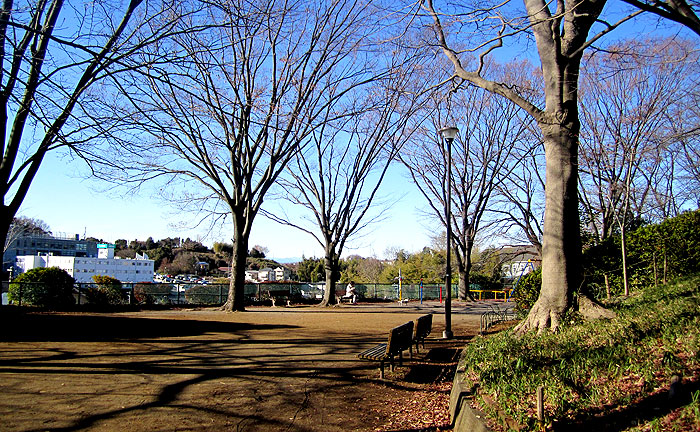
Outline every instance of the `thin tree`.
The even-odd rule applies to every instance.
[[[387,66],[388,73],[382,80],[378,80],[361,94],[356,93],[353,98],[362,101],[347,109],[357,114],[338,123],[327,121],[313,136],[311,145],[298,153],[291,171],[280,183],[286,202],[303,209],[305,216],[293,218],[281,210],[277,212],[266,212],[267,216],[280,223],[294,227],[312,236],[324,249],[324,263],[326,286],[321,307],[336,303],[336,283],[340,275],[339,263],[340,257],[349,240],[356,238],[366,232],[369,225],[380,220],[389,203],[377,194],[393,160],[410,134],[409,119],[418,109],[418,92],[397,91],[405,82],[409,82],[408,72],[401,68],[402,61]]]
[[[524,155],[515,153],[528,133],[529,119],[523,117],[518,107],[504,99],[473,86],[452,95],[449,105],[436,99],[436,115],[431,130],[423,130],[420,138],[411,141],[401,154],[400,159],[407,167],[413,181],[426,199],[433,215],[446,226],[444,207],[447,197],[443,179],[445,175],[447,158],[452,158],[451,184],[453,189],[451,196],[452,216],[451,224],[454,235],[455,261],[459,277],[458,294],[460,299],[465,299],[469,295],[469,280],[472,264],[472,253],[477,237],[494,222],[489,210],[495,193],[501,183],[510,173]],[[435,133],[444,124],[459,124],[460,136],[455,140],[451,155],[446,154],[442,141]]]
[[[231,261],[232,275],[225,310],[244,311],[244,276],[249,238],[254,221],[268,192],[291,160],[313,140],[314,134],[325,123],[347,115],[338,105],[352,89],[372,79],[366,72],[373,64],[373,59],[363,50],[364,36],[371,31],[370,7],[360,2],[339,0],[314,3],[291,3],[274,0],[255,0],[251,2],[226,1],[207,5],[206,12],[191,17],[190,22],[181,22],[182,30],[208,22],[208,28],[174,37],[150,52],[148,57],[165,58],[174,55],[177,60],[150,71],[148,80],[137,76],[118,82],[122,95],[129,101],[128,128],[131,136],[115,136],[115,163],[101,169],[104,175],[116,175],[120,181],[139,187],[152,180],[182,209],[199,211],[202,219],[214,224],[232,222],[233,251]]]
[[[544,159],[543,148],[537,135],[533,133],[531,136],[533,141],[515,150],[521,157],[518,164],[498,185],[491,211],[500,216],[500,220],[495,226],[500,236],[509,239],[517,244],[528,243],[534,247],[541,258],[542,252],[542,247],[545,181],[544,176]]]
[[[173,22],[180,17],[177,9],[167,2],[157,5],[139,0],[128,1],[124,10],[114,11],[113,6],[99,3],[85,3],[83,11],[77,4],[67,8],[62,0],[39,0],[19,5],[9,0],[4,1],[0,13],[0,63],[0,128],[2,160],[0,164],[0,189],[3,193],[0,208],[0,242],[5,245],[10,226],[47,154],[61,149],[79,154],[90,146],[92,128],[99,120],[100,114],[91,103],[95,95],[90,92],[105,78],[124,71],[127,59],[137,54],[143,47],[155,42],[171,30]],[[143,67],[144,63],[134,63],[127,68],[133,70]]]
[[[630,41],[609,47],[607,53],[598,53],[587,59],[584,66],[586,73],[582,82],[581,112],[582,116],[581,164],[580,173],[582,188],[580,196],[582,205],[599,242],[615,234],[620,234],[624,294],[629,296],[626,238],[629,225],[643,219],[650,219],[658,204],[666,210],[670,201],[675,201],[673,186],[676,181],[673,149],[677,136],[672,132],[674,112],[681,116],[688,103],[687,95],[692,86],[688,79],[696,62],[692,50],[677,41],[658,41]]]

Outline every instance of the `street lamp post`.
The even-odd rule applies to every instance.
[[[443,338],[450,339],[453,337],[451,322],[451,239],[452,235],[451,226],[451,176],[452,160],[451,153],[452,143],[458,132],[458,128],[454,127],[444,127],[439,131],[446,143],[447,166],[445,172],[444,184],[446,189],[445,210],[446,232],[446,266],[445,285],[446,289],[445,306],[445,329],[443,333]]]

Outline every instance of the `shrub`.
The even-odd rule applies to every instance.
[[[73,294],[74,279],[65,271],[56,267],[43,268],[43,267],[31,269],[15,278],[9,287],[8,298],[10,301],[30,305],[46,307],[62,307],[73,305],[75,301]]]
[[[542,278],[541,275],[541,268],[540,268],[521,277],[516,286],[513,293],[516,304],[516,312],[520,315],[525,315],[536,301],[540,294]]]
[[[96,286],[87,289],[86,298],[88,303],[97,305],[122,304],[125,299],[122,289],[122,283],[117,279],[110,276],[100,275],[91,276],[96,285]]]
[[[621,242],[620,237],[610,237],[599,243],[584,250],[582,258],[583,260],[583,278],[584,290],[591,294],[595,298],[599,300],[606,297],[609,288],[611,296],[619,295],[623,292],[622,273]]]
[[[631,233],[628,239],[629,251],[629,263],[634,272],[633,277],[638,283],[651,285],[654,281],[654,275],[657,274],[657,281],[664,278],[668,280],[677,277],[696,273],[700,271],[700,210],[692,212],[687,212],[656,225],[646,226]]]
[[[171,284],[141,283],[139,283],[134,285],[134,300],[139,304],[145,304],[150,305],[158,303],[168,303],[170,292],[172,288]]]
[[[492,276],[488,276],[481,274],[477,273],[469,274],[470,289],[493,290],[501,290],[503,286],[500,280],[500,278],[496,278]],[[473,286],[476,285],[476,287]]]

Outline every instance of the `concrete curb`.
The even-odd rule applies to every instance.
[[[485,414],[470,407],[470,403],[471,397],[474,393],[474,388],[468,386],[463,377],[464,371],[463,363],[460,358],[453,382],[450,398],[449,412],[453,430],[457,432],[492,432],[486,426],[483,420]]]

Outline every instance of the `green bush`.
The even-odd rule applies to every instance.
[[[47,307],[63,307],[73,305],[75,301],[73,294],[74,279],[65,271],[56,267],[42,268],[31,269],[15,278],[9,287],[8,298],[12,303],[20,303],[24,305],[29,305]]]
[[[94,275],[92,278],[96,285],[87,289],[86,294],[87,303],[97,305],[114,305],[124,303],[125,297],[122,291],[122,283],[117,279],[109,276],[99,275]]]
[[[498,278],[477,273],[469,274],[470,289],[493,290],[502,290],[503,286],[499,278]]]
[[[134,285],[134,299],[136,303],[150,305],[158,303],[168,303],[170,292],[173,286],[170,284],[142,283],[138,283]]]
[[[519,281],[512,294],[516,304],[516,311],[519,315],[524,316],[536,301],[540,293],[542,280],[541,273],[541,268],[540,268],[523,276]]]
[[[608,286],[612,296],[619,295],[623,293],[621,244],[620,237],[610,237],[598,244],[590,247],[583,251],[583,277],[584,291],[586,291],[595,298],[599,300],[607,297]]]
[[[655,275],[659,283],[664,277],[668,280],[681,276],[692,274],[700,272],[700,210],[687,212],[656,225],[652,225],[641,228],[630,234],[628,238],[628,249],[629,265],[633,272],[631,279],[638,284],[653,285]]]

